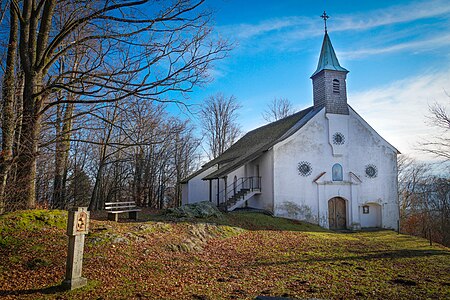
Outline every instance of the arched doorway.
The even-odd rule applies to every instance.
[[[346,203],[344,199],[339,197],[334,197],[328,201],[329,224],[329,228],[332,229],[346,229]]]

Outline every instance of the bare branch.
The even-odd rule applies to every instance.
[[[267,109],[262,113],[263,118],[268,122],[273,122],[286,117],[294,113],[293,105],[292,104],[288,99],[284,98],[275,98],[267,105]]]

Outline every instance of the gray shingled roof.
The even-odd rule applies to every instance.
[[[249,132],[240,139],[221,155],[207,163],[199,170],[182,181],[185,183],[202,172],[211,167],[218,164],[220,166],[218,170],[203,178],[204,180],[220,178],[233,171],[248,162],[252,161],[271,148],[275,144],[283,140],[293,134],[315,115],[320,109],[313,110],[312,106],[287,117],[260,127]]]

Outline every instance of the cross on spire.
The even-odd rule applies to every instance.
[[[319,17],[323,18],[324,22],[325,32],[327,32],[327,20],[329,17],[326,13],[326,11],[324,11],[324,13]]]

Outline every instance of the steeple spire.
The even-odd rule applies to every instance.
[[[316,71],[312,74],[311,78],[313,82],[313,93],[314,107],[317,108],[326,107],[326,113],[348,115],[349,113],[347,102],[346,85],[346,76],[349,71],[345,68],[341,67],[338,60],[327,31],[327,20],[329,17],[324,10],[324,12],[321,17],[324,21],[325,31],[321,50],[319,60]]]
[[[318,73],[323,70],[327,70],[340,71],[348,73],[349,72],[340,65],[335,52],[331,43],[330,37],[328,35],[327,25],[327,21],[330,17],[325,10],[321,16],[320,16],[323,20],[325,27],[325,34],[323,38],[322,49],[320,52],[319,62],[317,65],[317,69],[311,76],[311,78]]]
[[[339,62],[327,32],[326,26],[325,28],[325,33],[321,51],[317,68],[315,72],[313,73],[311,77],[312,77],[318,73],[323,70],[329,70],[342,71],[348,73],[348,70],[340,66]]]

